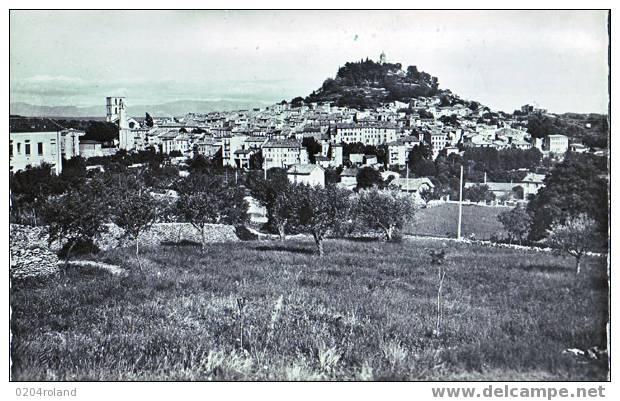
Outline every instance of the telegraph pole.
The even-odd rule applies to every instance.
[[[463,167],[461,164],[460,171],[460,177],[459,198],[458,219],[457,235],[457,239],[461,240],[461,236],[462,214],[462,202],[463,180]]]
[[[406,162],[406,190],[408,196],[409,194],[409,173],[408,162]]]

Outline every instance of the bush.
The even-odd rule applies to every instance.
[[[58,257],[65,259],[69,256],[69,249],[71,255],[90,255],[99,253],[100,251],[99,247],[94,243],[92,239],[76,239],[78,240],[70,241],[66,242],[62,247],[57,253]]]

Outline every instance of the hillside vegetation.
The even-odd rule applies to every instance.
[[[364,109],[377,107],[382,103],[394,101],[407,102],[414,98],[422,96],[432,96],[438,93],[438,79],[423,71],[419,71],[416,66],[410,66],[404,71],[400,63],[378,63],[368,59],[357,62],[347,62],[344,66],[339,68],[335,78],[328,78],[319,89],[315,91],[306,98],[306,102],[320,102],[331,101],[338,105]]]

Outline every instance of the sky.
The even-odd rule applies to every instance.
[[[176,100],[238,100],[269,103],[306,95],[319,88],[326,78],[335,76],[339,65],[367,57],[376,60],[383,51],[390,62],[412,65],[437,77],[441,88],[447,88],[464,98],[479,101],[495,110],[510,112],[526,103],[535,104],[552,112],[608,112],[608,34],[607,11],[347,11],[10,11],[10,101],[57,107],[61,105],[92,106],[103,104],[107,95],[127,96],[127,104],[159,104]]]

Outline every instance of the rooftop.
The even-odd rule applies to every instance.
[[[264,144],[263,148],[301,148],[302,146],[301,142],[296,139],[270,139]]]
[[[310,174],[317,169],[323,170],[324,169],[320,166],[315,164],[297,164],[290,166],[288,170],[287,169],[287,174],[300,175],[308,175]]]

